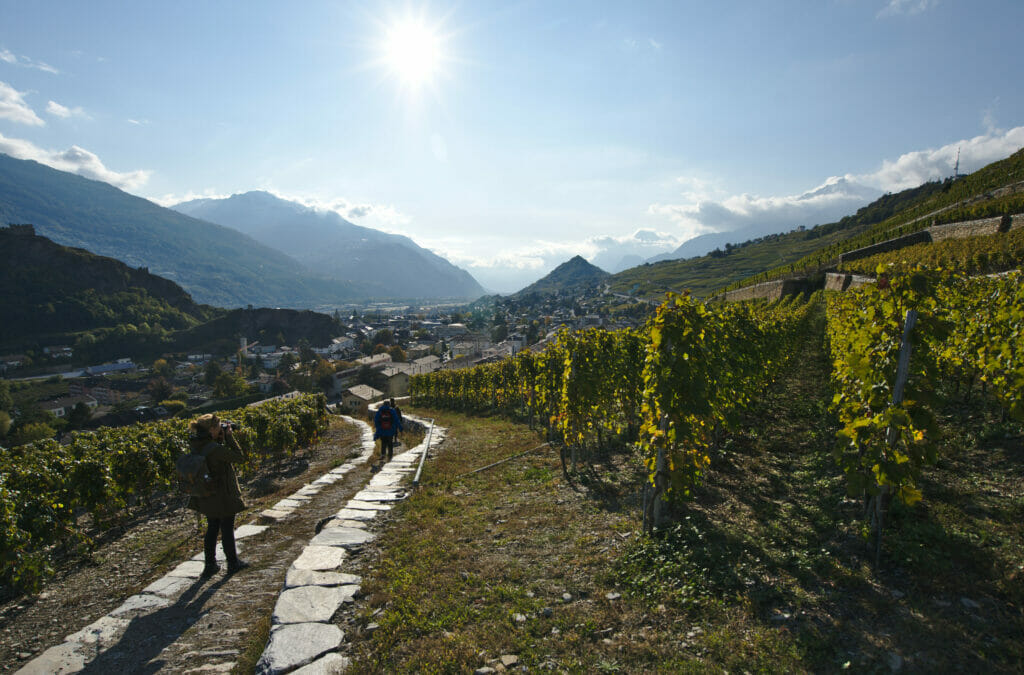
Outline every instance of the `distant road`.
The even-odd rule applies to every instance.
[[[43,380],[51,378],[57,375],[64,379],[81,377],[85,376],[85,369],[80,370],[70,371],[59,373],[53,373],[42,375],[18,378],[6,378],[10,381],[20,381]]]

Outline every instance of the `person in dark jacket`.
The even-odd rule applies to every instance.
[[[394,447],[394,440],[397,434],[403,430],[401,417],[390,405],[388,401],[383,400],[374,416],[375,438],[379,438],[381,442],[381,462],[392,460]]]
[[[212,495],[204,497],[191,497],[187,506],[207,516],[208,524],[204,540],[204,553],[205,565],[201,576],[208,577],[218,571],[215,554],[218,534],[220,534],[222,546],[228,565],[228,574],[232,574],[249,565],[238,558],[234,536],[234,519],[236,514],[245,509],[233,464],[246,461],[245,454],[232,433],[231,425],[223,422],[214,414],[205,414],[195,419],[190,425],[191,435],[189,440],[192,452],[205,455],[210,475],[213,479],[216,487]]]

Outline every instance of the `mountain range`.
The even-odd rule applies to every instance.
[[[270,247],[285,253],[318,275],[337,280],[378,287],[380,295],[407,298],[477,298],[485,291],[470,274],[404,236],[387,233],[353,224],[332,211],[319,211],[262,191],[253,191],[221,199],[199,199],[173,205],[173,209],[187,215],[235,229]]]
[[[0,152],[0,224],[32,224],[37,233],[63,245],[84,249],[148,271],[177,283],[198,302],[223,307],[255,305],[305,308],[377,299],[448,297],[475,297],[483,292],[470,276],[404,238],[377,232],[381,241],[393,242],[390,268],[401,268],[400,278],[423,278],[423,284],[413,287],[405,281],[401,292],[395,291],[385,265],[378,264],[376,275],[344,272],[340,263],[347,258],[345,238],[322,239],[319,249],[334,255],[339,263],[330,275],[313,269],[285,253],[241,231],[163,207],[102,182],[60,171],[30,160],[18,160]],[[319,233],[331,238],[330,228],[339,226],[328,217],[317,225],[309,225],[308,237],[301,223],[291,219],[277,229],[312,246]],[[317,214],[262,198],[264,205],[278,213],[294,212],[312,221]],[[368,228],[358,228],[365,239],[377,241]],[[269,222],[260,228],[261,236],[274,228]],[[260,197],[241,202],[259,202]]]

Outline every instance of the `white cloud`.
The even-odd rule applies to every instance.
[[[19,92],[5,82],[0,81],[0,119],[6,119],[18,123],[34,126],[42,126],[46,123],[26,104],[23,98],[23,92]]]
[[[666,216],[675,224],[680,241],[685,241],[702,234],[740,230],[754,230],[762,234],[787,231],[801,225],[808,226],[835,221],[854,212],[885,192],[896,192],[950,176],[959,148],[961,173],[968,173],[1008,156],[1024,146],[1024,127],[1017,127],[1008,131],[992,130],[983,135],[950,143],[938,148],[906,153],[894,160],[883,160],[879,168],[869,173],[830,178],[818,187],[798,195],[764,197],[746,194],[725,196],[708,180],[683,176],[676,180],[683,189],[680,202],[671,204],[655,203],[648,208],[648,214]]]
[[[890,0],[887,5],[880,10],[876,16],[881,17],[899,15],[913,15],[921,13],[934,7],[938,4],[938,0]]]
[[[201,199],[225,199],[233,195],[218,192],[210,187],[201,192],[190,191],[184,194],[179,194],[169,193],[159,197],[146,197],[151,201],[157,204],[168,208],[180,203]]]
[[[288,201],[296,202],[318,211],[333,211],[346,219],[363,226],[395,233],[404,234],[400,229],[412,222],[411,218],[391,205],[365,202],[357,202],[341,197],[326,199],[316,197],[288,195],[272,190],[267,190],[278,197]]]
[[[609,272],[614,273],[641,263],[645,259],[674,250],[681,242],[677,235],[649,229],[639,229],[631,234],[622,236],[603,235],[589,238],[586,242],[596,248],[596,252],[588,256],[588,260],[593,264]]]
[[[397,234],[408,234],[401,229],[412,222],[411,218],[390,205],[351,201],[345,198],[333,198],[329,199],[313,196],[288,194],[272,188],[260,188],[266,192],[280,199],[301,205],[314,210],[324,212],[334,212],[344,218],[362,226]],[[168,207],[187,201],[198,199],[224,199],[234,195],[212,188],[207,188],[200,192],[190,191],[182,195],[171,193],[158,197],[148,197],[156,203]]]
[[[34,60],[28,57],[16,55],[7,49],[0,49],[0,61],[13,65],[30,68],[53,74],[60,74],[57,69],[43,62]]]
[[[704,199],[694,202],[675,204],[652,204],[648,210],[649,214],[668,216],[679,229],[679,239],[685,241],[702,234],[754,228],[763,233],[780,232],[800,226],[831,222],[854,211],[878,195],[878,191],[858,184],[848,177],[832,177],[816,188],[797,195],[763,197],[749,194],[734,195],[723,199]]]
[[[47,103],[47,112],[54,116],[66,119],[72,117],[87,117],[84,111],[81,107],[69,108],[51,100]]]
[[[134,190],[145,184],[151,174],[149,170],[140,170],[129,172],[117,172],[107,168],[96,154],[75,145],[65,151],[54,151],[42,149],[27,140],[8,138],[0,134],[0,151],[15,158],[33,160],[59,170],[70,172],[89,178],[106,182],[129,191]]]
[[[883,160],[881,168],[871,173],[850,178],[858,182],[873,186],[883,191],[893,192],[917,186],[930,180],[940,179],[952,175],[957,153],[960,150],[960,173],[970,173],[990,163],[1007,157],[1024,146],[1024,125],[1005,131],[994,129],[983,135],[949,143],[939,148],[905,153],[895,160]]]

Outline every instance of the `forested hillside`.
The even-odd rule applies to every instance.
[[[84,250],[61,246],[44,237],[36,235],[27,227],[0,228],[0,284],[5,290],[2,304],[4,320],[0,324],[0,342],[9,345],[28,340],[37,341],[49,336],[59,340],[58,336],[131,324],[146,334],[152,330],[159,332],[191,328],[220,314],[222,310],[198,304],[177,284],[141,269],[133,269],[114,259],[96,255]]]

